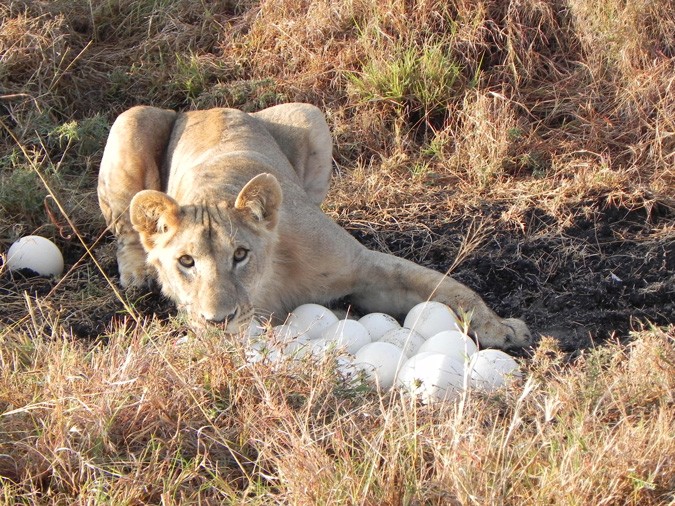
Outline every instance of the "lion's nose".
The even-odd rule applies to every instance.
[[[225,317],[225,322],[233,322],[237,318],[238,312],[238,308],[235,308],[234,311]]]
[[[237,317],[239,310],[238,306],[230,313],[225,315],[219,314],[213,314],[215,313],[208,314],[202,313],[202,317],[209,323],[225,323],[225,324],[233,322]]]

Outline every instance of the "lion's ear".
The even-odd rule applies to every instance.
[[[282,200],[282,191],[278,180],[272,174],[264,173],[256,176],[249,181],[240,192],[235,202],[235,207],[237,210],[244,211],[250,215],[253,220],[264,225],[268,230],[272,230],[277,225],[279,210]]]
[[[177,227],[180,220],[180,208],[177,202],[173,198],[162,192],[153,190],[143,190],[135,195],[132,200],[130,206],[130,219],[134,229],[139,233],[143,247],[147,250],[152,248],[157,235],[165,233]]]

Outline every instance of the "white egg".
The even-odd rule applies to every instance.
[[[275,362],[282,358],[280,351],[275,347],[264,341],[255,341],[248,344],[245,352],[246,358],[248,363],[256,363],[264,361]]]
[[[489,349],[485,349],[474,354],[469,365],[470,370],[471,384],[474,387],[489,392],[495,390],[522,376],[517,362],[509,355],[499,350]]]
[[[286,324],[278,325],[272,328],[272,338],[279,342],[288,342],[293,340],[299,336],[304,335],[303,332],[296,327],[292,325]]]
[[[417,353],[428,351],[440,353],[453,357],[461,361],[467,361],[473,354],[477,352],[477,347],[473,340],[461,332],[452,330],[448,331],[443,331],[431,337],[424,342],[419,349]]]
[[[395,345],[402,349],[407,356],[411,357],[416,354],[424,342],[424,338],[417,332],[408,328],[402,327],[401,328],[395,329],[388,332],[380,339],[380,342],[387,342]]]
[[[364,371],[367,381],[376,385],[383,390],[388,390],[393,385],[398,369],[408,360],[402,349],[388,342],[377,341],[367,344],[357,351],[353,362],[355,366]]]
[[[345,350],[344,347],[339,346],[333,338],[320,337],[316,339],[312,339],[308,341],[306,351],[303,352],[302,356],[309,354],[317,358],[322,358],[330,354],[336,354],[336,356],[342,356]]]
[[[295,309],[288,317],[286,324],[291,325],[303,332],[307,334],[310,339],[315,339],[319,338],[324,330],[331,325],[338,321],[337,316],[327,308],[318,304],[303,304]]]
[[[292,325],[285,324],[273,327],[271,336],[272,346],[277,349],[285,356],[296,358],[300,358],[306,354],[310,348],[308,344],[311,341],[307,335]]]
[[[188,335],[184,335],[184,336],[178,338],[174,343],[175,346],[180,346],[186,344],[190,342],[190,338]]]
[[[31,235],[23,237],[12,244],[7,253],[7,267],[11,270],[17,270],[27,268],[37,273],[42,276],[58,276],[62,274],[64,267],[64,262],[63,257],[58,247],[51,241],[45,237]]]
[[[416,353],[413,357],[409,357],[409,359],[416,358],[416,360],[420,360],[422,357],[439,354],[436,352],[432,352],[428,351],[426,352],[420,352]]]
[[[311,351],[311,341],[306,335],[302,334],[290,341],[285,343],[281,348],[283,355],[294,358],[301,358],[307,355],[307,353]]]
[[[443,354],[426,352],[411,357],[401,368],[398,374],[397,383],[402,386],[413,395],[419,398],[425,403],[430,403],[438,401],[454,400],[460,395],[464,388],[465,376],[464,364],[460,361]]]
[[[409,311],[402,326],[413,329],[427,339],[440,332],[447,330],[463,331],[455,313],[446,305],[439,302],[431,301],[427,301],[416,305]]]
[[[391,316],[384,313],[371,313],[364,316],[358,320],[369,332],[373,341],[377,341],[389,331],[396,329],[401,327],[399,323]]]
[[[360,369],[354,364],[351,356],[338,356],[335,363],[336,369],[340,376],[349,383],[357,384],[359,378],[359,373]]]
[[[371,342],[371,337],[367,330],[362,324],[355,320],[344,319],[336,322],[325,329],[322,333],[321,338],[325,339],[330,342],[334,342],[336,347],[344,347],[349,353],[354,354],[363,346]]]
[[[265,325],[255,318],[253,318],[249,323],[245,331],[244,332],[244,336],[249,339],[257,337],[262,335],[265,331]]]

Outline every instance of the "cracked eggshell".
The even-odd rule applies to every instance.
[[[255,318],[252,318],[246,327],[244,331],[244,336],[250,340],[254,338],[258,337],[265,333],[266,328],[265,325]]]
[[[264,341],[255,341],[249,343],[245,353],[247,362],[251,364],[257,363],[265,361],[272,362],[276,362],[282,358],[281,354],[278,348],[272,346],[268,343]]]

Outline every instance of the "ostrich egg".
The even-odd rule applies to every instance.
[[[408,328],[402,327],[401,328],[395,329],[388,332],[380,339],[380,342],[387,342],[395,345],[402,349],[406,355],[410,357],[416,354],[424,342],[424,338],[417,332]]]
[[[397,382],[413,395],[419,398],[425,403],[432,403],[438,401],[454,400],[460,395],[464,388],[464,364],[458,360],[443,354],[423,352],[410,358],[401,368],[398,375]]]
[[[400,326],[396,319],[391,316],[384,313],[369,313],[358,320],[368,331],[373,341],[380,340],[388,331],[400,328]]]
[[[448,331],[443,331],[433,336],[425,341],[417,352],[431,351],[444,354],[455,358],[463,362],[468,360],[477,350],[477,346],[469,337],[462,333],[457,331],[450,330]]]
[[[499,350],[490,349],[486,349],[478,352],[472,356],[470,365],[471,385],[474,387],[488,392],[493,391],[503,386],[512,380],[521,377],[521,373],[517,362],[509,355]]]
[[[53,242],[44,237],[31,235],[23,237],[12,244],[7,253],[7,267],[11,270],[17,270],[27,268],[37,273],[42,276],[58,276],[62,274],[64,267],[64,261],[60,250]]]
[[[451,308],[446,305],[439,302],[431,301],[418,304],[409,311],[402,326],[413,329],[427,339],[442,331],[451,330],[462,331],[457,317]]]
[[[296,328],[300,331],[307,334],[310,339],[316,339],[320,337],[325,329],[338,321],[337,316],[327,308],[317,304],[303,304],[295,309],[288,317],[286,324]]]
[[[326,328],[322,333],[321,337],[329,342],[334,342],[336,347],[345,347],[349,353],[354,354],[365,345],[371,342],[371,337],[367,330],[362,324],[355,320],[346,319],[337,321]]]
[[[365,345],[356,352],[353,365],[364,371],[367,380],[371,383],[375,384],[384,390],[388,390],[393,384],[398,370],[407,359],[402,349],[390,343],[380,341],[376,341]]]

